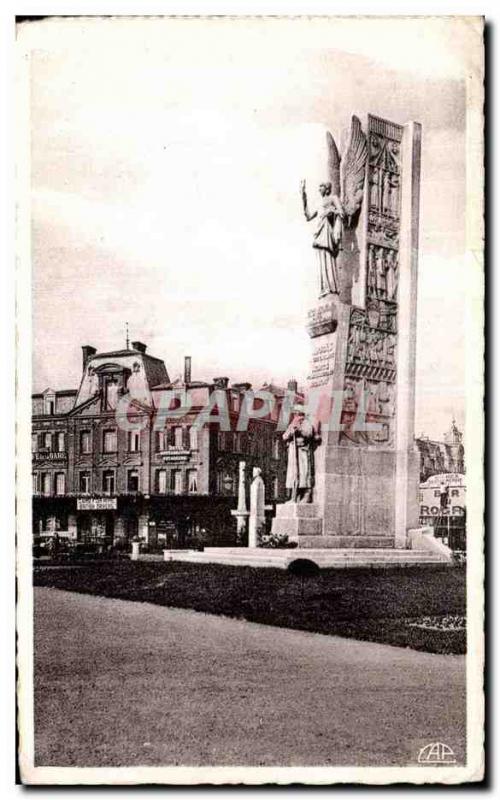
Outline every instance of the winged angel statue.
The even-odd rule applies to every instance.
[[[317,223],[313,238],[313,248],[317,251],[319,262],[319,281],[320,297],[340,292],[338,261],[339,254],[343,248],[343,241],[348,239],[352,247],[363,198],[367,156],[367,139],[362,130],[360,120],[352,116],[349,139],[344,158],[340,157],[335,141],[330,133],[326,134],[328,154],[328,180],[320,184],[319,189],[322,201],[319,209],[309,212],[305,182],[301,182],[302,198],[305,217],[309,222],[317,217]]]

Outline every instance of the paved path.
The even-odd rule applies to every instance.
[[[441,656],[381,645],[283,629],[177,609],[40,588],[35,589],[36,684],[36,764],[66,766],[185,765],[414,765],[420,746],[440,740],[453,748],[459,760],[463,759],[465,730],[465,661],[463,656]]]

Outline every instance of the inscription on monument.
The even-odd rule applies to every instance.
[[[318,387],[326,384],[333,373],[335,361],[335,356],[336,346],[335,337],[330,337],[326,343],[316,344],[314,347],[311,362],[311,371],[308,377],[310,387]]]
[[[315,338],[335,331],[337,326],[335,303],[329,303],[315,307],[308,312],[307,329],[310,337]]]

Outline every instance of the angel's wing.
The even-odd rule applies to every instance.
[[[340,178],[340,165],[341,159],[335,142],[330,132],[327,131],[326,135],[328,166],[328,179],[332,185],[332,194],[340,198],[341,187]]]
[[[351,129],[347,148],[342,163],[342,203],[346,214],[349,218],[358,211],[362,203],[365,178],[367,155],[367,139],[362,130],[360,120],[354,115],[351,121]]]

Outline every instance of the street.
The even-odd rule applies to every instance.
[[[268,626],[181,609],[104,598],[39,587],[35,591],[35,761],[38,766],[215,765],[415,765],[420,748],[432,742],[442,742],[452,748],[459,763],[463,761],[465,749],[465,657],[443,656],[377,644]]]

